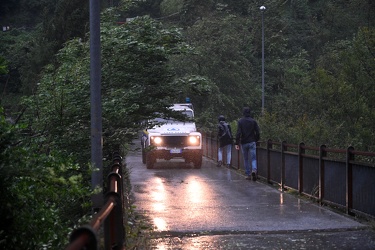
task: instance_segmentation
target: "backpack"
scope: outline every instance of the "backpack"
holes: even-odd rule
[[[220,139],[225,139],[223,138],[232,139],[232,136],[231,131],[230,131],[227,123],[226,123],[221,124],[220,122],[220,126],[223,131],[223,133],[220,137]]]

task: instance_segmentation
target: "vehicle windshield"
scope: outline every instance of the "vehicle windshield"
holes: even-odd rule
[[[188,117],[190,119],[194,118],[193,117],[193,112],[190,110],[184,110],[182,111],[181,112],[181,113]]]
[[[172,118],[166,119],[164,118],[158,117],[151,120],[151,123],[159,125],[167,123],[171,123],[182,122]],[[181,110],[180,112],[188,118],[188,120],[192,120],[194,116],[192,111],[190,110]]]

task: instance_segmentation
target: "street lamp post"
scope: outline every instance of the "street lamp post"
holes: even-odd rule
[[[264,113],[264,108],[265,104],[264,100],[265,92],[264,87],[265,89],[264,76],[264,12],[266,9],[266,7],[265,6],[261,6],[260,8],[262,19],[262,116]]]
[[[100,0],[90,0],[90,90],[91,112],[91,162],[94,168],[99,170],[97,171],[92,171],[91,178],[92,189],[102,188],[103,178],[102,162],[103,158],[102,147],[102,118],[101,95],[101,79],[100,44]],[[93,210],[99,210],[103,204],[103,198],[102,192],[92,195]]]

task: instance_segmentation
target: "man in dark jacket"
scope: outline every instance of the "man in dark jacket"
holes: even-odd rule
[[[218,138],[219,142],[218,157],[218,165],[216,166],[220,167],[223,163],[223,152],[225,148],[226,150],[226,167],[228,168],[230,167],[231,159],[231,155],[233,140],[231,128],[229,124],[225,122],[225,117],[221,114],[218,119],[219,122],[218,127]]]
[[[241,144],[242,153],[243,155],[246,179],[255,181],[257,178],[257,171],[256,148],[256,143],[260,138],[260,133],[258,123],[254,119],[249,116],[251,112],[249,107],[245,107],[243,110],[243,116],[238,122],[237,126],[236,141],[235,146],[238,151]],[[249,168],[251,163],[251,169]]]

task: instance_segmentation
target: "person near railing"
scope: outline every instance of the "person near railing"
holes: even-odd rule
[[[219,122],[218,127],[218,134],[217,136],[219,141],[218,156],[218,162],[217,166],[219,167],[223,165],[223,152],[225,149],[226,153],[226,162],[225,166],[230,169],[231,159],[231,153],[232,149],[233,139],[231,128],[229,124],[225,121],[225,117],[221,114],[218,119]]]
[[[257,171],[256,148],[256,143],[260,138],[260,131],[258,123],[251,116],[251,111],[249,107],[243,107],[243,117],[238,120],[237,125],[237,129],[235,147],[238,151],[241,144],[242,155],[243,155],[246,179],[256,181],[257,177]]]

